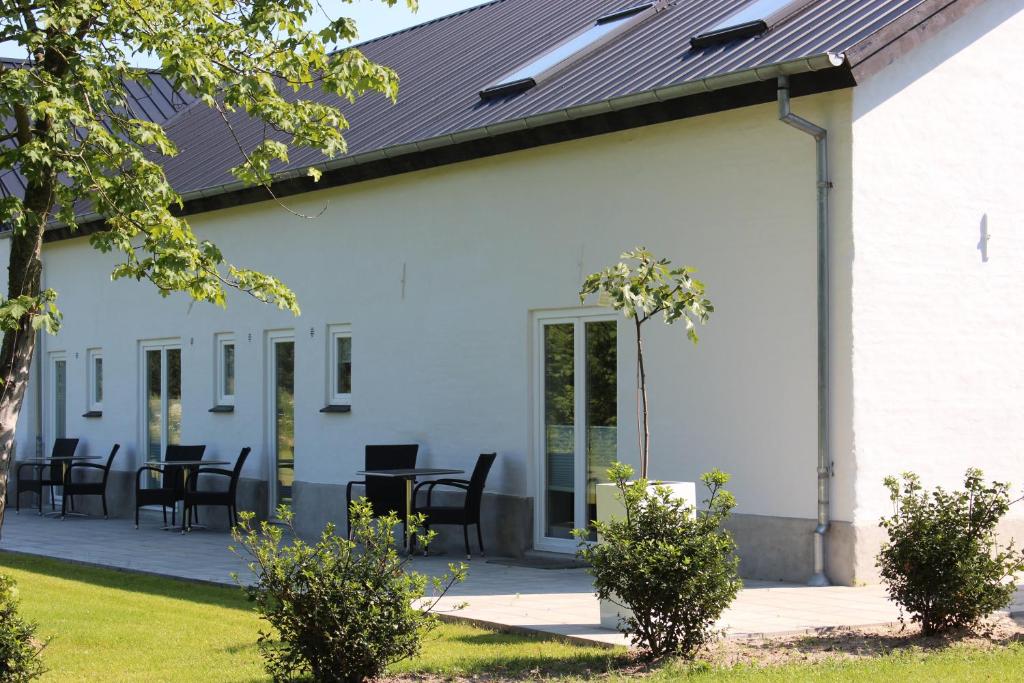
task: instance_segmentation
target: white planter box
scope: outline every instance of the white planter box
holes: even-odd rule
[[[624,508],[618,496],[618,490],[615,484],[609,483],[597,484],[596,491],[596,497],[597,517],[598,521],[607,521],[611,519],[624,517]],[[629,610],[609,601],[600,600],[600,622],[602,627],[614,630],[618,628],[621,618],[630,616]],[[696,511],[696,482],[658,482],[648,485],[652,488],[657,485],[668,487],[672,490],[673,498],[683,501]]]

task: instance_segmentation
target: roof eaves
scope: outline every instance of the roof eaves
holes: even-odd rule
[[[338,168],[378,160],[383,157],[393,157],[522,130],[541,127],[569,120],[583,118],[610,111],[622,111],[656,102],[663,102],[687,96],[776,78],[781,75],[793,75],[844,66],[846,60],[843,54],[825,53],[820,55],[746,70],[655,89],[602,101],[544,113],[475,128],[332,160],[314,166],[325,173]],[[276,181],[307,175],[307,168],[288,170],[274,176]],[[193,193],[187,193],[182,197],[187,201]]]
[[[772,64],[654,89],[598,102],[590,103],[465,130],[334,159],[312,166],[325,174],[378,161],[392,159],[458,145],[483,139],[607,113],[623,112],[650,104],[661,103],[749,84],[771,80],[783,75],[791,76],[848,67],[849,63],[844,54],[824,53],[818,55]],[[251,184],[239,181],[206,187],[182,193],[182,201],[187,204],[199,200],[206,200],[253,188]],[[301,178],[308,176],[308,166],[274,174],[275,183]],[[101,222],[103,217],[95,212],[80,217],[79,224],[83,234],[88,234],[88,224]],[[54,225],[54,229],[62,229],[63,225]]]

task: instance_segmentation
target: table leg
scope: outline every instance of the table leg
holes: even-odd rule
[[[61,516],[62,520],[66,519],[67,510],[65,510],[64,505],[65,502],[63,494],[63,489],[66,483],[68,475],[69,463],[67,460],[62,463],[61,490],[61,503],[62,501]]]
[[[184,477],[183,486],[183,498],[181,502],[181,533],[183,534],[191,530],[191,526],[188,524],[188,520],[186,518],[186,507],[184,501],[184,496],[187,489],[189,479],[191,476],[191,468],[187,466],[183,468]]]
[[[410,477],[405,479],[406,489],[406,512],[404,528],[405,534],[405,549],[407,554],[412,555],[412,531],[410,523],[410,519],[412,514],[412,505],[413,481]]]

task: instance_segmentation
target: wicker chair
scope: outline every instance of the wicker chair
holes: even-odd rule
[[[167,508],[171,508],[171,526],[175,524],[176,504],[184,498],[185,483],[184,478],[184,468],[179,466],[146,464],[137,470],[135,485],[135,528],[139,527],[139,508],[149,505],[160,505],[163,513],[164,525],[167,525]],[[165,462],[201,460],[205,451],[205,445],[168,445],[165,455]],[[145,472],[152,472],[160,475],[160,485],[156,487],[144,487],[142,477]]]
[[[208,467],[199,468],[191,474],[184,490],[185,526],[191,528],[193,516],[196,511],[197,506],[226,506],[229,526],[235,526],[237,522],[237,490],[239,478],[246,459],[251,451],[251,447],[245,447],[241,451],[232,470]],[[198,488],[199,477],[205,475],[225,476],[229,478],[227,489],[209,490],[202,490]]]
[[[476,525],[480,555],[484,555],[480,517],[482,497],[487,477],[496,457],[496,453],[487,453],[479,456],[470,479],[440,479],[423,482],[415,488],[414,499],[421,488],[426,488],[427,494],[426,506],[416,506],[416,512],[425,515],[424,531],[429,531],[432,525],[459,525],[463,526],[465,548],[467,559],[471,558],[468,529],[469,525]],[[434,488],[439,486],[454,488],[465,492],[461,505],[444,506],[431,504]]]
[[[81,462],[72,462],[66,471],[65,479],[62,492],[62,506],[61,517],[64,518],[70,501],[71,509],[74,510],[74,496],[101,496],[104,520],[108,518],[108,511],[106,497],[107,484],[113,461],[120,448],[120,444],[114,444],[105,465]],[[102,474],[100,481],[90,480],[75,480],[73,475],[77,471],[95,471],[100,470]]]
[[[353,486],[364,486],[366,495],[375,516],[383,516],[393,511],[399,512],[403,519],[403,529],[408,524],[405,519],[406,505],[406,489],[404,480],[378,477],[367,477],[366,480],[349,481],[346,488],[347,535],[351,536],[351,527],[350,512]],[[365,470],[408,469],[415,468],[419,444],[405,445],[366,445],[364,454]]]
[[[16,513],[20,512],[20,499],[23,492],[35,492],[38,496],[38,511],[42,514],[43,497],[42,493],[43,487],[50,487],[51,510],[55,510],[55,499],[53,487],[63,485],[65,461],[54,461],[45,465],[28,462],[18,464],[16,471],[16,484],[17,488],[16,503]],[[54,442],[51,457],[58,458],[73,457],[80,439],[72,438],[57,438]],[[36,473],[34,477],[24,477],[23,472],[27,467]]]

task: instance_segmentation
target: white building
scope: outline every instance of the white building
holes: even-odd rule
[[[605,308],[577,302],[581,280],[637,244],[698,269],[717,310],[694,349],[680,330],[653,324],[648,328],[653,476],[691,481],[714,466],[731,473],[739,506],[733,523],[746,576],[804,581],[815,573],[815,528],[824,513],[825,571],[834,583],[873,580],[879,517],[890,509],[882,477],[914,469],[930,484],[956,485],[969,465],[999,480],[1024,483],[1024,316],[1024,127],[1024,0],[823,0],[784,2],[676,0],[622,15],[627,0],[501,0],[365,44],[367,55],[394,67],[404,80],[397,106],[374,97],[348,108],[350,156],[330,163],[316,186],[300,170],[321,160],[297,153],[275,189],[292,210],[321,217],[300,219],[259,191],[232,185],[226,170],[238,162],[233,140],[199,103],[167,123],[182,150],[167,171],[187,199],[195,232],[216,242],[234,261],[272,272],[296,290],[304,313],[297,318],[237,295],[225,311],[106,277],[115,261],[91,249],[87,236],[54,230],[43,251],[45,286],[58,289],[65,322],[58,336],[44,338],[17,436],[19,456],[47,449],[60,433],[82,438],[81,449],[99,456],[121,443],[115,485],[122,515],[131,513],[134,470],[170,442],[208,444],[207,456],[233,460],[243,445],[255,449],[244,471],[244,505],[263,514],[289,496],[303,531],[314,533],[328,520],[344,521],[344,485],[361,467],[366,443],[419,443],[421,465],[471,468],[479,452],[499,452],[485,499],[484,534],[495,554],[573,550],[567,530],[587,523],[593,478],[610,458],[636,462],[635,379],[632,327]],[[779,77],[792,83],[792,112],[828,130],[827,289],[817,286],[817,169],[814,139],[779,120]],[[831,312],[821,334],[828,370],[819,378],[819,291]],[[824,462],[829,500],[818,500],[819,458]],[[742,30],[689,43],[720,24]],[[534,61],[576,34],[583,36],[538,65]],[[102,405],[96,398],[96,358],[102,358]],[[1015,510],[1009,531],[1024,529],[1024,514]],[[596,428],[588,463],[584,426]],[[829,407],[819,428],[819,398]]]

